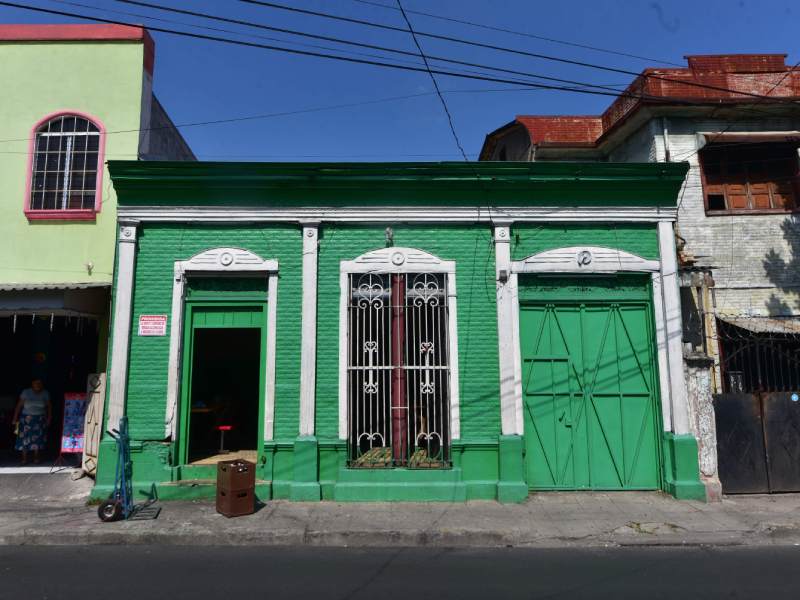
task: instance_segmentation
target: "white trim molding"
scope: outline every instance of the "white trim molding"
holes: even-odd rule
[[[660,264],[658,260],[648,260],[627,252],[610,248],[591,246],[574,246],[545,251],[512,263],[512,270],[516,273],[562,273],[571,274],[584,273],[588,274],[630,272],[655,272],[659,270]]]
[[[348,437],[348,417],[347,360],[349,343],[348,334],[348,305],[350,290],[349,274],[382,273],[388,274],[411,273],[442,273],[447,275],[449,356],[450,370],[450,432],[451,440],[460,440],[459,383],[459,363],[457,322],[456,261],[446,261],[419,249],[403,247],[388,247],[366,253],[351,261],[341,261],[340,266],[339,355],[339,438],[346,441]]]
[[[677,214],[676,207],[568,207],[492,206],[485,210],[476,211],[476,206],[422,207],[411,208],[407,206],[373,207],[311,208],[297,207],[202,207],[190,206],[177,208],[173,207],[144,206],[140,207],[121,207],[119,213],[121,217],[156,222],[289,222],[302,224],[309,221],[328,222],[396,222],[400,221],[485,223],[512,222],[642,222],[675,221]]]
[[[514,345],[515,337],[511,332],[516,328],[514,313],[517,277],[511,273],[510,228],[507,224],[494,227],[494,237],[496,268],[496,291],[500,388],[501,431],[503,435],[521,435],[523,431],[522,413],[518,410],[517,395],[515,386],[517,381]]]
[[[303,436],[313,436],[315,431],[315,397],[316,375],[317,307],[318,249],[318,222],[303,223],[302,234],[303,241],[302,282],[302,303],[300,405],[299,434]]]
[[[663,323],[667,360],[667,371],[669,378],[669,389],[667,394],[662,389],[662,399],[671,403],[671,431],[676,434],[690,434],[689,417],[688,394],[684,372],[682,342],[682,316],[679,290],[677,258],[673,225],[668,222],[658,224],[658,238],[661,261],[661,278],[663,302]],[[667,428],[669,422],[664,421]]]
[[[264,440],[268,441],[272,439],[274,422],[276,318],[278,260],[265,260],[248,250],[237,248],[222,247],[204,251],[187,260],[174,262],[174,269],[170,335],[166,412],[165,417],[165,437],[174,440],[176,435],[181,369],[182,341],[185,304],[184,301],[187,276],[210,274],[244,274],[248,273],[263,274],[267,277],[267,313],[266,368],[264,396],[265,407],[264,414]]]
[[[129,366],[128,361],[129,356],[133,293],[137,244],[137,223],[121,221],[119,225],[118,247],[117,254],[118,258],[114,304],[111,358],[111,367],[109,381],[109,397],[107,427],[108,432],[119,428],[120,419],[125,413],[127,383]]]
[[[537,274],[592,275],[628,272],[649,273],[652,281],[656,340],[656,354],[659,370],[659,379],[663,424],[665,430],[680,433],[688,433],[688,413],[681,347],[681,316],[677,282],[677,261],[671,223],[666,221],[658,224],[659,247],[661,260],[651,260],[617,249],[592,246],[573,246],[549,250],[510,263],[510,276],[501,297],[500,290],[502,282],[498,279],[498,335],[500,340],[501,386],[511,370],[502,368],[503,362],[510,360],[513,365],[513,398],[515,409],[512,414],[510,406],[505,409],[509,416],[504,418],[504,433],[507,419],[509,431],[523,433],[522,363],[519,324],[520,306],[518,292],[518,274]],[[511,335],[501,328],[501,298],[504,305],[502,310],[511,312]],[[501,250],[496,245],[498,256],[498,273],[500,273]],[[504,340],[511,337],[511,348]],[[510,320],[504,316],[502,323],[506,324]],[[676,419],[676,413],[683,416]]]

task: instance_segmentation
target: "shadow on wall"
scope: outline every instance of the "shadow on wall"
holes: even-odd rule
[[[793,215],[785,219],[781,226],[784,238],[787,242],[789,247],[789,255],[788,260],[773,249],[768,251],[762,263],[768,278],[783,294],[781,298],[774,292],[765,304],[770,316],[787,316],[800,313],[800,218]]]

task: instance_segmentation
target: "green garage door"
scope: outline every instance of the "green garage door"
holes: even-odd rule
[[[611,280],[593,280],[577,286],[575,281],[531,278],[521,286],[520,333],[528,484],[533,489],[656,489],[661,486],[658,445],[658,404],[649,285],[645,279],[628,277]]]

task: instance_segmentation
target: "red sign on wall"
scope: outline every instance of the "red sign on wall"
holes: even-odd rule
[[[166,336],[167,319],[167,315],[140,315],[139,319],[138,336]]]

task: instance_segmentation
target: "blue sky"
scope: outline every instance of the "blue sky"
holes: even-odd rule
[[[184,135],[201,160],[386,161],[457,160],[461,158],[428,75],[284,54],[172,36],[156,32],[155,92],[177,124],[312,109],[367,102],[362,105],[232,123],[181,128]],[[793,1],[761,0],[644,1],[614,0],[540,2],[532,0],[402,0],[406,8],[655,59],[642,60],[442,21],[410,13],[414,29],[634,71],[668,62],[683,64],[685,54],[770,52],[787,53],[789,65],[800,61],[797,31],[800,24],[800,5]],[[437,77],[452,115],[458,136],[471,159],[476,157],[486,133],[510,121],[517,114],[598,114],[613,100],[609,97],[543,90],[510,90],[511,85],[441,77]],[[375,29],[245,4],[235,0],[150,0],[154,3],[413,51],[416,47],[408,34]],[[23,3],[60,10],[89,13],[121,20],[279,45],[284,41],[331,46],[335,44],[207,21],[106,0],[73,0],[92,9],[49,0],[16,0]],[[626,85],[632,76],[568,65],[420,37],[425,53],[594,84]],[[400,26],[405,23],[398,11],[372,6],[353,0],[276,0],[285,4]],[[0,21],[7,23],[78,21],[0,6]],[[241,31],[239,35],[189,28],[191,24]],[[114,10],[180,22],[167,23],[105,11]],[[340,47],[349,52],[374,53],[370,50]],[[396,0],[369,0],[394,7]],[[264,35],[282,42],[253,38]],[[385,100],[413,94],[413,98]]]

